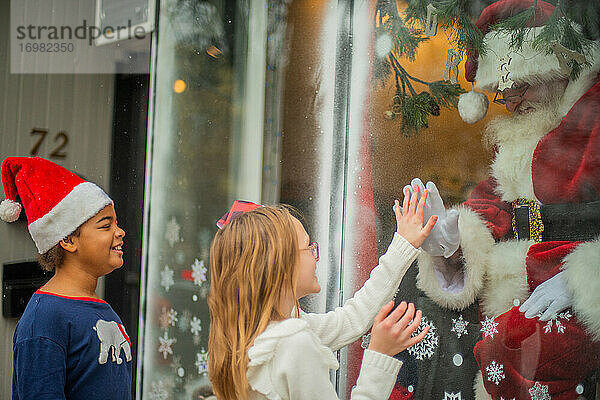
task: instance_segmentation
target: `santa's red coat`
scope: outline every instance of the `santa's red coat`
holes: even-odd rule
[[[598,332],[591,332],[600,321],[591,321],[589,316],[581,317],[576,310],[567,310],[549,323],[527,318],[515,307],[494,319],[496,332],[492,336],[484,332],[483,339],[476,346],[474,352],[483,375],[483,383],[487,392],[495,399],[530,399],[534,390],[541,394],[546,392],[554,399],[574,399],[578,396],[576,389],[583,379],[600,366],[600,342],[592,340]],[[551,131],[540,140],[534,152],[531,165],[533,188],[537,199],[543,204],[591,202],[600,199],[600,83],[596,83],[576,103],[557,128]],[[565,268],[565,258],[580,246],[582,242],[550,241],[535,244],[529,247],[525,260],[528,286],[531,292],[542,282],[553,276]],[[512,205],[502,200],[497,193],[494,178],[478,185],[465,205],[475,211],[485,222],[496,240],[501,241],[512,235],[511,218]],[[594,281],[600,278],[600,252],[596,257],[588,260],[599,273],[588,277]],[[596,296],[600,307],[600,293],[580,293],[576,290],[573,296]]]

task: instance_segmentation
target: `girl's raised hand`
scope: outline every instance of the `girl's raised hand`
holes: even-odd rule
[[[425,327],[422,332],[413,337],[411,336],[420,325],[422,317],[422,313],[419,309],[415,314],[415,308],[412,303],[408,304],[403,301],[390,313],[394,303],[390,302],[383,306],[375,318],[371,332],[371,339],[368,348],[374,351],[391,356],[394,356],[424,339],[429,330],[429,326]]]
[[[433,228],[438,218],[434,215],[430,217],[426,224],[423,227],[423,218],[425,205],[428,194],[427,190],[424,190],[423,195],[419,197],[419,186],[415,185],[413,189],[413,193],[407,188],[405,188],[402,209],[398,200],[395,200],[394,208],[397,224],[397,233],[402,236],[416,248],[420,247]]]

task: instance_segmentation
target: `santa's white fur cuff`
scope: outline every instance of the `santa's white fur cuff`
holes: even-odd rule
[[[485,223],[478,214],[466,207],[458,206],[459,218],[458,225],[461,238],[461,247],[464,266],[460,278],[463,282],[452,282],[450,287],[441,277],[439,271],[443,269],[448,260],[442,257],[432,257],[424,252],[418,257],[419,271],[417,277],[417,287],[436,303],[442,307],[460,310],[464,309],[474,302],[484,285],[484,279],[488,266],[489,256],[495,242]]]

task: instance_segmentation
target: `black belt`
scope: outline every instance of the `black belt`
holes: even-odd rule
[[[583,241],[592,240],[600,236],[600,201],[585,203],[547,204],[540,204],[536,202],[522,199],[518,199],[513,204],[512,226],[516,239],[531,239],[536,242],[549,241]]]

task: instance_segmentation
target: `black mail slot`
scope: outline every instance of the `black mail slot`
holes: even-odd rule
[[[42,286],[53,276],[53,272],[44,271],[36,261],[27,261],[23,262],[3,263],[3,291],[2,310],[4,318],[18,318],[22,315],[29,300],[34,292]]]

